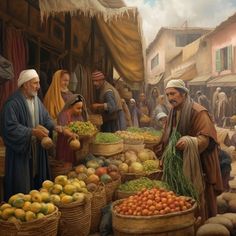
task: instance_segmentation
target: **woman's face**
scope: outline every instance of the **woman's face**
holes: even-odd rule
[[[61,89],[67,89],[69,84],[70,79],[70,75],[68,73],[64,73],[61,77],[60,83]]]
[[[72,106],[72,110],[73,114],[78,115],[82,114],[83,103],[82,102],[78,102],[76,103]]]

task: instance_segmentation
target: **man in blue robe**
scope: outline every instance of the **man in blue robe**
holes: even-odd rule
[[[40,87],[39,82],[39,77],[36,71],[32,69],[21,71],[18,81],[18,90],[8,98],[3,107],[1,114],[0,129],[3,140],[6,147],[5,166],[4,195],[4,199],[7,200],[12,195],[18,193],[27,193],[32,189],[39,189],[43,181],[50,178],[49,173],[47,151],[41,146],[40,142],[43,138],[48,136],[48,131],[52,131],[54,128],[54,124],[43,104],[37,96],[38,91]]]

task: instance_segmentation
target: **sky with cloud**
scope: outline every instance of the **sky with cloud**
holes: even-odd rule
[[[128,6],[137,6],[142,17],[143,29],[145,40],[147,45],[154,39],[160,27],[182,27],[186,21],[189,27],[215,27],[232,15],[236,12],[236,0],[124,0]]]

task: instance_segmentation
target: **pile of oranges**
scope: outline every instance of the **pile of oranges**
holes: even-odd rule
[[[172,191],[168,191],[164,189],[153,188],[149,190],[144,189],[135,195],[129,197],[125,199],[120,203],[114,206],[115,212],[122,215],[143,216],[164,215],[170,213],[185,211],[193,207],[193,201],[187,197],[182,196],[178,196]]]

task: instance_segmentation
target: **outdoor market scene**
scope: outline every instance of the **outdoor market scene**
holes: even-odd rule
[[[205,1],[183,0],[182,5],[175,1],[151,0],[0,0],[0,221],[0,236],[236,236],[236,30],[236,4],[233,0]]]

